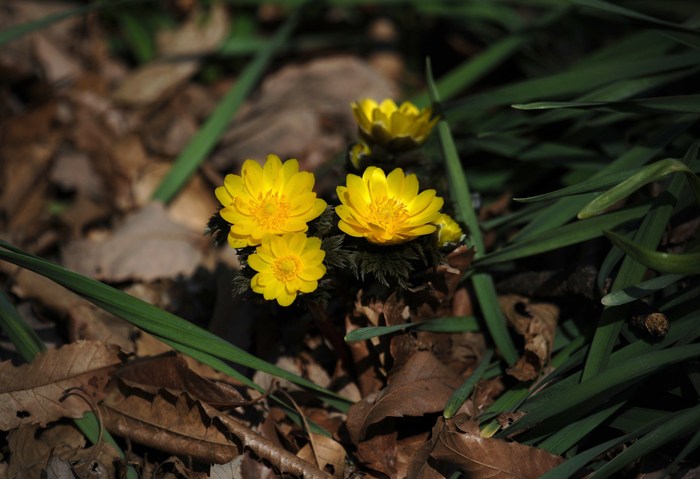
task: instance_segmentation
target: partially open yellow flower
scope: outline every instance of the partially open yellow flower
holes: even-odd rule
[[[326,207],[326,202],[317,198],[312,190],[315,180],[313,174],[308,172],[300,172],[297,160],[291,159],[282,163],[279,157],[271,154],[262,168],[255,160],[246,160],[242,167],[241,175],[230,174],[225,177],[224,186],[216,188],[215,195],[224,207],[220,211],[221,218],[232,224],[228,238],[229,244],[234,248],[259,245],[268,234],[278,235],[295,232],[305,232],[309,229],[307,223],[320,215]]]
[[[362,142],[356,142],[351,148],[349,154],[350,161],[354,168],[358,170],[360,169],[361,163],[364,157],[369,156],[371,152],[370,148],[366,144]]]
[[[438,218],[434,223],[438,228],[438,245],[443,247],[446,243],[459,241],[463,233],[458,223],[447,214],[441,213]]]
[[[346,186],[337,186],[337,193],[342,204],[336,207],[336,212],[340,219],[338,226],[342,231],[351,236],[365,238],[372,243],[386,245],[402,243],[423,235],[433,233],[437,228],[433,223],[439,218],[439,211],[443,204],[443,199],[436,196],[435,190],[431,189],[418,193],[419,183],[415,174],[404,175],[403,169],[394,169],[387,177],[382,169],[372,166],[367,168],[361,177],[351,174],[347,175]]]
[[[317,289],[318,285],[318,280],[324,276],[326,269],[322,262],[326,254],[321,248],[321,239],[314,237],[309,238],[303,233],[292,233],[279,236],[270,235],[263,238],[261,245],[256,248],[256,252],[248,257],[248,263],[251,268],[259,272],[251,279],[251,289],[255,292],[263,295],[266,300],[276,300],[282,306],[289,306],[296,299],[298,292],[309,293]]]
[[[368,142],[380,145],[388,149],[403,150],[417,147],[426,141],[432,129],[439,119],[438,117],[431,119],[432,111],[430,107],[421,110],[409,102],[405,102],[398,106],[392,99],[385,99],[379,104],[374,100],[369,98],[350,104],[361,134]]]

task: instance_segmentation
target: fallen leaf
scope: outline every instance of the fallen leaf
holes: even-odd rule
[[[371,396],[352,406],[348,413],[348,429],[355,443],[364,438],[370,426],[381,421],[387,417],[420,416],[441,411],[454,390],[461,384],[460,378],[437,360],[433,354],[427,351],[416,351],[399,370],[392,372],[389,378],[388,386],[375,396]]]
[[[170,353],[158,357],[137,359],[122,367],[115,374],[123,383],[133,389],[139,389],[152,394],[157,394],[162,388],[175,396],[185,392],[192,397],[215,407],[234,407],[243,405],[248,402],[235,387],[225,383],[211,381],[196,374],[189,367],[185,358],[178,354]]]
[[[158,39],[159,51],[158,58],[129,74],[113,94],[113,99],[131,106],[147,106],[160,100],[172,92],[198,70],[200,65],[198,57],[211,52],[227,37],[230,23],[226,8],[222,3],[214,3],[206,18],[206,22],[202,22],[201,12],[196,11],[191,14],[187,22],[175,31],[167,31],[161,32]]]
[[[422,448],[409,468],[408,479],[415,479],[436,476],[429,470],[433,468],[438,471],[445,477],[450,477],[457,470],[472,479],[536,479],[552,468],[562,463],[563,458],[551,454],[543,450],[513,442],[489,438],[482,438],[479,434],[478,423],[464,420],[461,416],[446,421],[441,416],[433,429],[431,440]]]
[[[231,438],[205,411],[201,403],[192,399],[186,394],[174,396],[164,392],[153,395],[145,393],[136,394],[115,383],[99,407],[104,424],[110,432],[147,446],[173,454],[192,457],[197,460],[210,463],[227,463],[240,454],[239,446]]]
[[[86,443],[84,435],[79,431],[75,425],[56,423],[49,428],[44,429],[34,425],[23,425],[9,432],[6,444],[11,452],[7,477],[14,478],[23,478],[42,477],[41,471],[47,464],[50,458],[54,454],[60,458],[65,458],[84,448]]]
[[[17,367],[8,361],[0,363],[0,430],[12,429],[25,424],[36,424],[45,425],[49,422],[65,417],[78,418],[91,409],[91,405],[84,398],[65,394],[68,389],[77,388],[94,403],[104,397],[106,386],[116,365],[122,362],[118,347],[101,342],[89,342],[85,341],[66,345],[57,349],[39,353],[31,363]]]
[[[529,381],[537,378],[540,371],[549,361],[551,355],[559,314],[559,308],[551,303],[541,303],[531,302],[528,298],[516,295],[498,296],[501,307],[509,323],[525,339],[524,353],[515,364],[508,369],[509,374],[521,381]]]
[[[121,226],[115,229],[111,237],[101,242],[86,240],[76,240],[69,243],[63,250],[63,264],[69,269],[102,280],[116,282],[136,279],[137,280],[150,281],[160,278],[171,278],[179,275],[190,276],[200,263],[202,255],[201,250],[195,246],[203,240],[183,227],[169,220],[161,203],[151,203],[127,218]]]
[[[311,169],[330,159],[346,146],[348,137],[356,136],[356,128],[350,107],[351,102],[365,97],[382,98],[395,96],[392,86],[364,61],[352,56],[340,56],[329,58],[320,58],[304,64],[286,66],[266,78],[260,89],[260,94],[237,116],[211,160],[212,164],[220,171],[234,170],[247,158],[262,160],[272,152],[283,158],[299,158],[303,169]]]

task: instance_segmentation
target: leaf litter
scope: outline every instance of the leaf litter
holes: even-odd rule
[[[202,364],[171,351],[169,347],[40,276],[2,263],[4,286],[18,305],[26,305],[57,328],[66,344],[41,354],[29,364],[0,363],[0,418],[5,436],[0,477],[89,477],[97,470],[116,478],[114,463],[125,463],[104,441],[92,446],[69,420],[96,411],[103,426],[129,448],[129,460],[147,477],[342,477],[444,478],[459,470],[473,477],[536,478],[563,460],[537,448],[480,435],[477,419],[504,390],[505,376],[480,382],[457,416],[446,420],[439,415],[455,389],[468,378],[487,348],[481,333],[404,332],[347,344],[343,362],[319,325],[287,335],[290,321],[299,321],[299,311],[264,318],[264,327],[243,327],[232,335],[257,355],[354,400],[347,414],[330,409],[302,390],[258,374],[252,378],[270,392],[283,387],[291,396],[284,409],[265,396]],[[334,162],[357,133],[348,104],[360,97],[398,97],[404,60],[394,52],[374,51],[365,59],[355,54],[322,54],[291,63],[280,59],[233,121],[217,148],[170,205],[151,203],[149,197],[235,77],[235,71],[204,86],[209,60],[229,35],[234,10],[215,2],[210,10],[187,9],[176,28],[157,31],[155,59],[137,67],[107,49],[110,33],[90,14],[83,25],[78,17],[10,43],[0,54],[0,66],[19,95],[1,97],[3,140],[0,146],[0,236],[33,253],[45,255],[72,270],[100,279],[173,311],[187,310],[191,322],[210,327],[217,295],[215,278],[240,267],[199,236],[216,205],[211,190],[246,158],[261,159],[271,152],[299,159],[304,170],[331,169],[318,188],[329,194]],[[346,310],[330,314],[337,336],[365,326],[387,326],[474,314],[470,292],[462,285],[475,251],[462,247],[450,254],[442,267],[421,274],[426,287],[403,296],[369,288],[358,293]],[[523,356],[507,373],[521,381],[537,379],[550,362],[560,312],[556,301],[565,293],[593,298],[592,278],[597,272],[577,270],[556,274],[498,286],[523,295],[502,294],[501,306],[512,328],[524,340]],[[39,2],[12,2],[0,11],[0,26],[14,25],[71,7]],[[261,314],[234,302],[234,310],[218,314],[218,329],[225,320],[255,325]],[[481,213],[491,218],[507,213],[511,194],[507,192]],[[370,31],[382,41],[396,41],[385,19]],[[285,342],[276,345],[261,336],[275,330]],[[285,412],[294,403],[302,424],[292,422]],[[18,86],[29,79],[38,85],[34,92]],[[317,432],[309,424],[321,425],[331,436]]]

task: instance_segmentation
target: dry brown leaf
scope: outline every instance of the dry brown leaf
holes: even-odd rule
[[[173,454],[192,457],[197,460],[212,463],[225,463],[230,461],[240,453],[239,447],[226,432],[219,427],[205,412],[201,403],[191,399],[186,393],[174,397],[166,392],[153,395],[144,393],[132,394],[115,384],[100,405],[100,409],[104,424],[110,432],[147,446]]]
[[[397,441],[398,434],[395,428],[395,423],[394,419],[390,419],[386,423],[382,423],[380,430],[375,433],[372,437],[358,444],[357,455],[364,466],[368,469],[382,473],[392,479],[398,479],[398,467],[397,454],[398,456]]]
[[[562,458],[551,454],[543,450],[513,442],[490,438],[482,438],[479,434],[478,423],[465,421],[460,417],[445,421],[441,416],[433,429],[432,438],[416,456],[409,469],[408,479],[430,478],[435,477],[432,467],[448,478],[455,471],[460,471],[472,479],[536,479],[552,468],[563,462]],[[427,458],[431,458],[429,464]]]
[[[222,141],[222,146],[212,159],[212,164],[219,170],[234,170],[247,158],[263,160],[271,151],[283,158],[299,158],[304,169],[311,169],[331,158],[346,146],[348,138],[355,136],[356,129],[350,107],[350,102],[366,97],[380,99],[395,96],[391,86],[363,60],[349,56],[321,58],[302,65],[287,66],[265,79],[258,96],[234,121],[229,132]]]
[[[206,16],[207,20],[203,23],[200,12],[193,12],[187,22],[175,31],[163,32],[159,35],[159,58],[129,74],[113,95],[114,100],[133,106],[146,106],[158,101],[171,93],[198,70],[200,63],[197,57],[212,51],[221,43],[228,33],[230,22],[225,6],[216,2]]]
[[[103,280],[116,282],[135,279],[149,281],[161,278],[170,278],[179,275],[191,275],[200,263],[202,253],[197,246],[202,240],[183,227],[174,223],[167,216],[161,203],[151,203],[136,213],[127,218],[124,224],[114,230],[113,236],[104,241],[77,240],[68,244],[63,251],[63,263],[68,269]]]
[[[199,376],[190,369],[185,358],[178,354],[171,353],[154,358],[145,358],[133,361],[118,370],[115,376],[131,388],[140,389],[151,394],[157,394],[162,388],[174,395],[182,393],[187,393],[192,397],[215,407],[233,407],[242,405],[248,402],[237,389],[230,385],[222,382],[214,382]]]
[[[319,469],[314,465],[302,460],[295,455],[286,450],[281,448],[274,443],[248,428],[235,419],[225,415],[220,415],[216,418],[235,436],[242,442],[244,446],[252,451],[260,458],[268,461],[278,469],[284,473],[290,473],[308,479],[329,479],[333,476]]]
[[[539,303],[531,302],[528,298],[516,295],[499,296],[501,308],[510,324],[525,340],[524,354],[513,366],[508,369],[508,373],[521,381],[529,381],[537,378],[540,371],[549,361],[551,355],[557,323],[559,318],[559,308],[551,303]]]
[[[85,446],[85,438],[75,425],[58,423],[47,429],[42,429],[35,425],[23,425],[11,431],[8,435],[7,444],[11,453],[8,473],[8,477],[15,478],[28,478],[41,477],[41,471],[46,465],[52,453],[62,457],[68,457]]]
[[[101,342],[90,342],[86,341],[67,345],[57,349],[39,353],[31,363],[17,367],[7,361],[0,364],[0,429],[5,430],[12,429],[24,424],[38,424],[43,425],[63,417],[78,418],[91,409],[91,405],[86,400],[75,395],[69,395],[63,399],[66,391],[71,388],[78,388],[93,402],[99,401],[105,394],[105,388],[115,367],[122,362],[118,347]]]
[[[358,442],[365,437],[368,427],[388,417],[420,416],[441,411],[454,390],[460,385],[461,381],[459,377],[437,360],[433,354],[427,351],[416,351],[398,371],[394,371],[390,376],[388,386],[375,396],[369,396],[359,403],[352,406],[348,413],[348,429],[354,442]]]
[[[344,449],[340,443],[329,437],[321,435],[310,433],[309,436],[310,441],[297,453],[297,457],[305,461],[316,465],[319,469],[324,470],[336,478],[340,478],[344,477],[345,462],[346,454]]]

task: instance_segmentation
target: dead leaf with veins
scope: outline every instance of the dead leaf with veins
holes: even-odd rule
[[[0,364],[0,430],[13,429],[21,425],[38,424],[43,426],[62,417],[79,418],[92,408],[94,404],[106,395],[105,387],[109,381],[114,370],[123,360],[118,347],[101,342],[89,342],[85,341],[66,345],[60,348],[39,353],[31,363],[15,367],[9,360]],[[70,389],[79,390],[81,394],[65,394]]]

